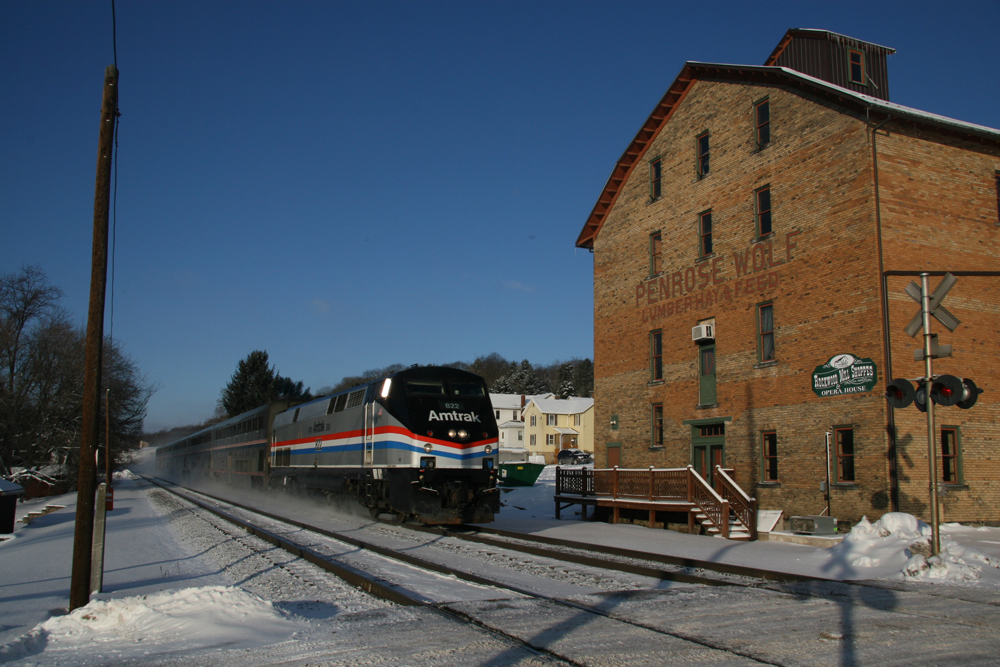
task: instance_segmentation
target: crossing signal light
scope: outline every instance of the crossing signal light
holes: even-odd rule
[[[961,396],[963,388],[961,380],[955,376],[947,375],[942,375],[934,379],[931,386],[931,398],[937,404],[944,406],[951,406],[956,404]]]
[[[889,383],[886,390],[885,395],[889,405],[894,408],[901,409],[909,406],[916,399],[916,393],[912,383],[905,379],[896,379]]]
[[[983,390],[978,388],[972,379],[966,378],[960,378],[949,375],[943,375],[936,378],[932,384],[931,393],[932,398],[936,403],[947,406],[956,405],[962,409],[969,409],[977,402],[978,396]]]
[[[972,379],[943,375],[935,378],[931,385],[930,398],[936,404],[944,406],[951,406],[956,405],[962,409],[969,409],[978,401],[978,395],[984,391],[978,388]],[[908,379],[895,379],[888,384],[885,394],[888,404],[892,407],[898,409],[906,408],[913,402],[922,413],[927,411],[927,397],[923,382],[916,389]]]

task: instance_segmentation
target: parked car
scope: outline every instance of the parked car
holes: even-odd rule
[[[589,463],[593,463],[593,457],[590,453],[574,448],[560,450],[557,455],[557,463],[560,465],[576,465]]]

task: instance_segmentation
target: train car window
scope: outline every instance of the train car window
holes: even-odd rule
[[[349,395],[348,402],[346,408],[348,409],[360,406],[362,404],[365,391],[366,390],[362,389],[350,393]]]
[[[449,385],[450,391],[450,395],[456,396],[477,397],[481,397],[485,396],[483,385],[476,383],[461,383],[453,382]]]
[[[328,413],[327,409],[331,399],[321,399],[323,400],[316,401],[303,405],[299,409],[297,420],[305,420],[324,415]]]
[[[339,412],[345,409],[348,398],[348,394],[343,394],[338,396],[336,400],[336,405],[334,409],[335,412]]]
[[[406,381],[406,390],[408,394],[443,395],[445,395],[445,390],[443,382],[430,380],[424,381]]]

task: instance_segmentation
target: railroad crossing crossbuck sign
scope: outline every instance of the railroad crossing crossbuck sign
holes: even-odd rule
[[[958,327],[961,322],[945,308],[941,303],[948,292],[958,280],[951,273],[947,273],[930,296],[929,312],[933,316],[952,332]],[[920,286],[911,281],[905,288],[905,292],[919,304],[921,308],[906,327],[904,332],[913,337],[923,328],[922,291]]]

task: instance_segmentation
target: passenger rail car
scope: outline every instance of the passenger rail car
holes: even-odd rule
[[[243,446],[232,459],[208,452],[223,452],[222,431],[213,431],[208,440],[204,430],[163,448],[163,470],[184,474],[203,474],[207,470],[215,479],[229,473],[231,467],[242,460],[269,487],[292,493],[343,492],[355,495],[374,516],[384,512],[429,523],[448,524],[489,522],[499,510],[499,492],[496,486],[496,452],[498,432],[485,382],[478,375],[450,368],[414,367],[371,383],[280,410],[268,405],[217,425],[215,429],[257,417],[269,410],[268,441],[263,443],[256,437],[228,441],[228,448]]]
[[[168,445],[159,447],[156,451],[156,467],[161,475],[180,479],[191,478],[212,479],[236,486],[257,488],[268,486],[268,457],[272,426],[275,416],[289,407],[291,402],[287,400],[280,400],[244,413],[191,434]]]

